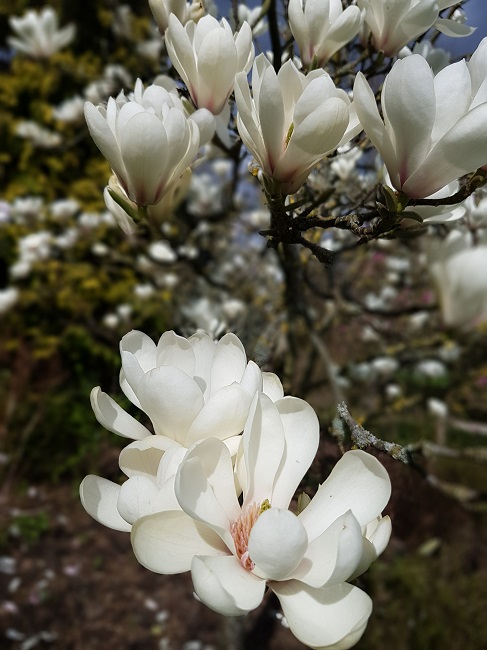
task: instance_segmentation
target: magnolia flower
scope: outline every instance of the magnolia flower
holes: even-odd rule
[[[428,261],[429,271],[435,285],[439,300],[443,321],[446,326],[470,329],[487,322],[487,242],[483,241],[480,245],[473,247],[470,234],[465,234],[454,230],[443,243],[435,246],[431,245],[428,251]]]
[[[387,473],[376,459],[361,451],[347,452],[307,506],[298,516],[288,509],[293,494],[311,463],[318,447],[319,425],[313,409],[304,401],[291,396],[273,402],[263,394],[256,394],[242,437],[243,501],[239,502],[230,454],[221,440],[208,439],[196,444],[189,450],[176,473],[175,492],[180,508],[146,516],[137,520],[132,529],[132,543],[137,559],[154,572],[169,574],[191,570],[195,591],[199,599],[213,610],[228,616],[245,614],[260,605],[267,585],[277,595],[290,628],[300,641],[313,648],[337,647],[349,648],[361,637],[371,611],[371,600],[366,594],[346,581],[362,573],[386,546],[390,533],[390,519],[379,515],[390,497],[390,483]]]
[[[0,316],[6,313],[15,305],[18,300],[19,296],[19,290],[15,287],[8,287],[4,289],[0,289]]]
[[[247,73],[251,67],[254,56],[251,27],[244,21],[238,33],[234,35],[228,22],[224,19],[219,22],[211,16],[205,16],[196,24],[191,20],[184,28],[176,16],[170,15],[168,28],[165,35],[167,50],[171,61],[186,85],[196,108],[206,108],[216,116],[222,112],[234,86],[235,75],[239,72]]]
[[[173,262],[177,260],[177,255],[173,249],[168,241],[164,240],[156,241],[150,243],[147,249],[148,254],[150,258],[158,262],[163,263],[169,263]]]
[[[129,416],[107,395],[96,388],[92,390],[92,404],[96,417],[102,425],[120,435],[138,440],[148,438],[157,445],[163,439],[165,446],[181,445],[188,447],[196,441],[209,436],[225,439],[241,434],[254,392],[262,389],[262,373],[253,361],[247,363],[245,352],[241,342],[234,334],[227,334],[216,343],[206,334],[198,333],[187,339],[166,331],[161,337],[157,345],[142,332],[133,331],[123,337],[120,344],[122,363],[120,382],[121,388],[131,402],[144,411],[152,422],[156,436],[151,436],[149,431]],[[278,381],[276,377],[265,372],[266,384],[272,385]]]
[[[17,136],[30,140],[33,146],[39,148],[48,149],[55,148],[61,145],[62,141],[62,136],[58,133],[52,131],[41,126],[35,122],[30,120],[23,120],[18,122],[15,128],[15,132]]]
[[[255,60],[252,73],[252,97],[245,73],[239,73],[235,80],[235,95],[238,109],[237,126],[244,144],[256,159],[265,176],[279,183],[283,193],[292,194],[304,183],[314,165],[338,146],[345,143],[358,132],[357,123],[351,117],[350,101],[345,91],[336,88],[329,75],[324,70],[314,70],[306,76],[299,72],[292,61],[285,62],[277,74],[265,55],[259,55]]]
[[[75,96],[61,102],[59,105],[53,108],[53,116],[56,120],[67,123],[79,122],[83,117],[84,104],[85,102],[81,96]]]
[[[169,18],[172,13],[176,16],[183,26],[190,20],[197,22],[205,13],[205,4],[204,0],[194,0],[190,3],[185,0],[149,0],[149,4],[155,20],[157,24],[159,31],[164,34],[169,24]]]
[[[49,210],[52,218],[56,220],[62,221],[69,218],[73,216],[80,210],[80,206],[79,202],[75,199],[71,198],[66,198],[64,199],[58,199],[51,202],[49,206]]]
[[[187,119],[181,100],[177,95],[158,85],[151,85],[145,91],[139,79],[130,100],[121,93],[116,99],[110,98],[106,109],[87,102],[85,106],[85,115],[90,132],[97,146],[109,162],[128,198],[139,205],[146,206],[158,203],[194,160],[201,144],[205,143],[212,137],[214,128],[213,117],[205,110],[197,111]]]
[[[254,38],[260,36],[267,31],[268,27],[266,18],[259,19],[262,12],[262,7],[258,6],[251,8],[244,4],[238,4],[237,10],[238,24],[240,25],[246,21],[251,27]],[[230,17],[230,22],[232,29],[236,28],[234,16],[232,10]]]
[[[121,408],[118,404],[98,387],[91,392],[91,403],[97,420],[107,429],[119,435],[133,440],[120,454],[119,465],[129,479],[121,486],[94,475],[86,477],[80,487],[81,500],[88,513],[101,523],[117,530],[130,530],[131,525],[137,518],[131,505],[132,515],[126,516],[125,499],[139,503],[137,516],[169,508],[179,507],[172,495],[175,471],[187,448],[195,442],[211,436],[223,441],[231,454],[235,455],[254,394],[263,388],[275,401],[283,397],[283,390],[279,379],[272,373],[262,373],[255,363],[247,360],[242,344],[234,334],[227,334],[216,343],[206,334],[198,333],[186,339],[171,332],[164,332],[157,345],[142,332],[133,331],[123,337],[120,344],[122,360],[120,383],[122,389],[130,401],[144,411],[151,420],[155,434]]]
[[[432,25],[439,31],[450,37],[462,37],[470,35],[476,29],[467,26],[457,21],[438,17],[440,12],[456,4],[458,0],[387,0],[356,0],[359,8],[365,10],[365,22],[372,35],[372,44],[377,51],[382,51],[388,56],[395,56],[403,46],[425,33]]]
[[[381,103],[384,120],[380,117],[373,92],[362,73],[358,73],[354,87],[354,104],[360,121],[366,133],[379,152],[387,168],[393,186],[411,198],[423,198],[435,193],[449,183],[485,164],[487,160],[487,68],[485,61],[487,54],[487,39],[484,39],[468,63],[463,60],[448,66],[434,76],[428,63],[420,55],[412,55],[396,62],[387,76],[382,91]]]
[[[28,10],[23,17],[10,17],[9,24],[18,37],[10,37],[6,40],[12,48],[36,58],[48,58],[69,44],[74,39],[76,30],[74,25],[68,25],[62,29],[58,29],[58,19],[57,15],[52,7],[46,7],[39,13],[34,10]]]
[[[350,6],[343,10],[341,0],[290,0],[288,9],[289,23],[292,32],[300,51],[301,60],[305,66],[321,67],[342,47],[356,36],[360,28],[362,20],[362,14],[358,7]]]

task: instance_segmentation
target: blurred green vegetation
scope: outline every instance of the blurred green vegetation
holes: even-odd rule
[[[136,53],[135,42],[150,35],[153,27],[147,2],[130,1],[132,37],[114,33],[113,26],[119,2],[92,0],[81,3],[65,1],[50,3],[59,12],[60,26],[75,22],[77,33],[73,44],[44,61],[19,54],[0,63],[0,132],[3,145],[0,155],[1,199],[15,204],[16,199],[41,198],[41,211],[0,223],[0,290],[8,283],[9,270],[19,258],[19,242],[33,233],[49,233],[51,241],[75,233],[73,245],[51,244],[48,257],[34,262],[30,271],[14,282],[20,294],[14,309],[0,316],[0,364],[0,438],[2,450],[10,460],[7,477],[13,472],[19,478],[59,480],[67,476],[81,476],[98,448],[101,430],[88,405],[90,389],[97,384],[116,394],[119,366],[118,341],[133,325],[156,336],[167,328],[172,296],[167,290],[156,290],[150,301],[134,298],[134,288],[147,279],[133,264],[147,242],[129,241],[118,228],[105,223],[97,216],[105,209],[102,194],[111,170],[90,138],[83,118],[67,123],[56,119],[52,109],[59,103],[76,95],[83,97],[86,87],[102,80],[107,65],[122,66],[131,84],[138,74],[153,76],[158,70]],[[8,0],[0,4],[0,46],[4,47],[10,31],[8,17],[22,15],[26,9],[42,9],[46,3]],[[17,127],[25,120],[35,122],[41,127],[61,136],[61,144],[50,147],[37,146],[31,139],[17,135]],[[55,219],[47,207],[50,201],[67,198],[77,201],[80,208],[71,216]],[[105,326],[102,318],[129,302],[130,316],[113,328]],[[109,89],[109,95],[131,89],[116,77]],[[109,254],[97,255],[92,246],[102,242]],[[94,224],[82,225],[80,214],[94,215]]]
[[[358,647],[362,650],[430,650],[434,649],[463,650],[480,650],[487,647],[487,626],[485,622],[485,612],[487,608],[487,570],[485,566],[479,572],[472,564],[471,552],[454,544],[443,544],[434,555],[417,553],[398,554],[387,561],[379,560],[370,567],[364,579],[368,592],[374,601],[374,612],[364,636]]]

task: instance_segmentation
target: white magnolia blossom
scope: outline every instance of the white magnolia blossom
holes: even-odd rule
[[[430,414],[439,419],[443,419],[447,418],[448,414],[448,405],[444,401],[437,398],[431,397],[433,398],[428,398],[427,403],[427,408]]]
[[[330,168],[338,178],[340,181],[345,182],[349,181],[357,175],[357,166],[356,164],[363,154],[363,151],[358,147],[351,147],[345,146],[337,150],[337,155],[330,165]]]
[[[487,163],[487,37],[481,43],[468,63],[464,60],[447,66],[435,76],[426,60],[417,54],[396,62],[387,76],[382,91],[381,102],[384,119],[380,117],[373,91],[362,73],[358,73],[354,87],[354,104],[360,121],[367,135],[379,152],[386,166],[393,186],[412,198],[423,198],[435,193],[449,183]]]
[[[291,396],[273,402],[264,394],[256,394],[244,431],[241,446],[243,500],[240,506],[230,452],[220,440],[208,439],[193,445],[175,473],[175,494],[180,508],[147,515],[137,520],[132,529],[132,544],[137,558],[144,566],[158,573],[171,574],[191,570],[196,596],[214,611],[231,616],[245,614],[260,605],[267,585],[277,595],[290,628],[299,640],[313,648],[348,648],[355,644],[363,633],[372,608],[370,597],[347,581],[362,573],[387,545],[391,530],[389,518],[380,516],[390,496],[390,482],[386,471],[375,458],[361,451],[352,451],[344,455],[309,504],[297,515],[288,509],[294,493],[315,455],[319,440],[319,424],[313,409],[304,401]]]
[[[429,271],[436,288],[443,320],[446,326],[470,329],[483,323],[487,322],[487,242],[483,241],[477,246],[473,246],[471,234],[458,231],[453,231],[441,244],[431,245],[428,251],[428,261]]]
[[[88,84],[84,89],[83,94],[86,99],[94,104],[98,104],[107,100],[109,96],[119,91],[123,88],[133,85],[133,80],[128,71],[122,65],[114,64],[109,64],[104,68],[102,77]]]
[[[382,51],[388,56],[395,56],[403,46],[420,36],[433,26],[441,32],[450,37],[462,37],[470,35],[475,30],[458,21],[439,17],[440,12],[456,4],[458,0],[387,0],[357,0],[357,6],[365,11],[365,22],[372,36],[372,44],[377,51]]]
[[[169,26],[165,35],[167,50],[172,63],[186,85],[196,108],[206,108],[217,116],[223,111],[234,86],[235,75],[241,72],[245,74],[250,70],[254,57],[254,49],[250,25],[244,21],[238,33],[234,35],[228,22],[224,19],[219,22],[211,16],[204,16],[197,24],[190,20],[184,28],[176,16],[169,16]]]
[[[15,132],[17,136],[30,140],[34,146],[43,149],[49,149],[59,147],[62,143],[63,139],[61,134],[52,131],[41,126],[37,122],[30,120],[22,120],[15,125]]]
[[[57,199],[49,204],[49,210],[51,217],[57,221],[63,221],[76,214],[80,210],[80,205],[76,199],[67,198],[65,199]]]
[[[362,13],[357,6],[348,6],[344,11],[341,0],[289,0],[288,13],[290,27],[299,49],[302,62],[306,66],[321,67],[342,47],[356,36],[360,28],[362,20]]]
[[[304,183],[314,165],[332,151],[352,138],[360,128],[351,110],[351,103],[345,91],[336,88],[330,76],[323,70],[312,71],[306,76],[300,73],[292,61],[285,62],[277,74],[268,59],[263,55],[259,55],[254,62],[252,73],[252,97],[245,73],[237,74],[235,84],[235,95],[238,109],[237,122],[239,133],[246,147],[253,155],[265,176],[279,183],[283,193],[292,194]]]
[[[19,296],[19,292],[18,288],[14,287],[8,287],[0,290],[0,316],[1,316],[11,310],[13,306],[17,303]]]
[[[12,217],[21,222],[26,218],[30,219],[37,218],[42,221],[44,209],[44,201],[42,197],[36,196],[28,196],[24,197],[17,197],[10,206],[10,213]]]
[[[160,263],[169,263],[173,262],[177,260],[177,255],[167,240],[158,240],[150,243],[147,249],[147,252],[150,258]]]
[[[149,0],[149,4],[160,33],[164,35],[169,25],[169,18],[171,14],[175,15],[183,26],[190,20],[196,22],[205,15],[206,11],[205,6],[205,0],[194,0],[190,3],[185,0]]]
[[[52,7],[46,7],[41,11],[29,10],[21,17],[10,17],[9,23],[16,36],[7,39],[10,46],[16,50],[24,53],[35,58],[48,58],[72,42],[75,36],[76,30],[74,25],[68,25],[62,29],[58,29],[58,16]]]
[[[106,429],[134,441],[122,450],[119,461],[120,467],[129,480],[121,486],[98,476],[90,475],[83,480],[80,489],[81,500],[88,513],[101,523],[116,530],[128,530],[137,518],[149,512],[178,508],[173,489],[175,471],[187,450],[194,442],[211,437],[224,441],[231,454],[235,455],[254,394],[262,389],[276,401],[283,397],[282,385],[274,373],[262,373],[255,363],[247,360],[242,344],[234,334],[227,334],[216,343],[205,333],[198,333],[186,339],[171,332],[164,332],[157,345],[148,336],[138,331],[133,331],[123,337],[120,344],[122,360],[120,385],[129,400],[145,412],[152,422],[154,434],[124,410],[98,386],[91,392],[91,404],[97,419]],[[125,500],[138,503],[137,517],[133,508],[129,517],[126,512]]]
[[[163,42],[156,30],[154,37],[136,44],[136,53],[154,64],[158,64],[160,61],[164,43]]]
[[[156,435],[150,437],[151,441],[164,440],[166,445],[181,445],[188,447],[198,440],[211,436],[226,439],[241,433],[255,391],[262,388],[262,373],[253,361],[247,362],[244,349],[239,339],[233,334],[227,334],[216,343],[206,334],[198,333],[187,339],[170,332],[164,332],[157,345],[142,332],[133,331],[122,338],[120,345],[122,361],[122,367],[120,379],[121,388],[131,402],[143,410],[151,420]],[[92,404],[96,417],[107,428],[120,435],[138,440],[149,436],[150,432],[123,411],[105,394],[96,387],[92,393]],[[119,416],[124,419],[117,424]]]
[[[85,101],[81,96],[75,96],[61,102],[59,105],[53,108],[53,117],[57,120],[66,123],[78,122],[82,121]]]
[[[238,4],[237,11],[237,16],[240,25],[246,21],[251,27],[254,38],[260,36],[267,31],[268,27],[266,18],[258,19],[262,12],[262,7],[258,6],[251,8],[244,4]],[[232,10],[230,17],[230,24],[235,31],[235,22]]]
[[[109,162],[128,198],[139,205],[146,206],[158,203],[173,186],[193,162],[201,145],[207,142],[213,135],[214,125],[213,116],[204,109],[197,111],[187,119],[182,102],[176,94],[154,84],[144,90],[139,79],[129,100],[122,92],[116,99],[110,97],[106,108],[86,102],[85,116],[91,134],[97,146]]]

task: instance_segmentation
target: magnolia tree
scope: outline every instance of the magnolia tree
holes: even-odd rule
[[[157,342],[135,329],[121,339],[120,388],[139,414],[135,418],[98,386],[91,393],[92,408],[101,426],[129,440],[118,460],[126,478],[121,485],[91,474],[81,482],[81,501],[90,515],[106,526],[130,534],[135,556],[143,566],[162,575],[190,571],[197,599],[224,616],[241,616],[260,606],[267,589],[278,597],[287,624],[299,641],[312,648],[348,649],[358,643],[373,609],[370,597],[353,583],[385,549],[391,533],[391,520],[382,514],[392,493],[389,477],[381,463],[364,449],[371,445],[406,463],[409,453],[392,441],[382,441],[355,423],[342,399],[347,381],[392,378],[399,362],[388,355],[350,369],[349,377],[341,376],[323,341],[327,325],[337,314],[412,314],[411,332],[433,304],[389,306],[399,291],[391,286],[359,296],[345,285],[368,267],[363,248],[386,251],[394,237],[409,243],[413,261],[390,256],[387,269],[391,284],[428,270],[437,293],[444,325],[469,331],[487,320],[487,275],[486,200],[482,190],[487,174],[487,37],[468,58],[450,62],[450,55],[436,46],[438,33],[457,39],[472,34],[459,3],[446,0],[308,0],[270,1],[253,10],[233,2],[231,21],[215,18],[215,7],[203,0],[148,0],[159,31],[151,50],[164,73],[140,80],[106,101],[87,101],[83,109],[90,135],[112,169],[103,195],[108,212],[133,242],[142,230],[157,234],[147,249],[152,261],[170,264],[183,257],[196,260],[185,240],[174,246],[168,219],[200,193],[194,216],[216,214],[226,227],[218,232],[206,224],[214,264],[193,269],[216,290],[213,323],[200,317],[210,311],[209,301],[192,306],[195,321],[206,329],[186,338],[167,330]],[[320,425],[314,409],[303,399],[285,394],[280,378],[249,360],[238,336],[227,333],[222,310],[246,309],[235,273],[237,250],[248,278],[256,259],[243,257],[258,237],[265,238],[270,255],[251,298],[275,310],[269,297],[283,288],[279,316],[268,315],[269,329],[288,331],[282,345],[293,357],[291,374],[300,371],[298,350],[305,344],[325,367],[338,416],[332,425],[343,455],[312,497],[293,498],[318,450]],[[48,57],[75,36],[72,28],[59,30],[51,12],[11,20],[16,34],[10,45],[33,57]],[[245,239],[225,217],[239,212],[238,185],[253,192],[253,203],[263,203],[246,222]],[[219,206],[215,186],[224,177],[231,190],[230,202]],[[343,422],[349,426],[354,449],[344,452]],[[378,339],[377,322],[370,321],[363,338]],[[424,376],[436,372],[433,361],[415,369]],[[153,266],[139,262],[138,270],[153,278]],[[386,395],[393,400],[400,390],[392,381]],[[2,300],[10,306],[16,300],[14,288]],[[320,281],[324,275],[333,278],[324,290]],[[200,223],[191,232],[205,233]],[[277,368],[282,351],[273,356]]]

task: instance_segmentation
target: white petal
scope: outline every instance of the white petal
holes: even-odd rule
[[[389,541],[392,530],[392,524],[389,516],[380,517],[378,524],[374,531],[370,535],[367,526],[366,534],[369,539],[375,548],[376,556],[377,557],[381,555],[385,549]]]
[[[93,475],[88,475],[83,480],[80,486],[80,496],[81,502],[86,511],[98,522],[110,528],[125,532],[131,531],[131,525],[120,516],[117,507],[118,498],[120,491],[120,485],[114,483],[104,478]]]
[[[152,420],[156,433],[169,437],[183,444],[189,429],[196,416],[203,406],[204,400],[200,389],[193,379],[182,370],[168,366],[160,366],[143,375],[137,386],[137,394],[142,407]]]
[[[385,82],[382,94],[382,104],[386,128],[393,142],[398,165],[400,181],[402,185],[424,160],[429,151],[436,110],[433,74],[429,65],[425,59],[419,55],[412,55],[395,63]]]
[[[311,156],[323,157],[330,151],[337,147],[344,134],[349,122],[349,115],[348,106],[339,98],[333,97],[327,100],[310,114],[295,128],[289,144],[288,151],[293,147],[297,147]]]
[[[230,452],[225,444],[216,439],[209,439],[195,446],[186,454],[186,459],[190,459],[196,456],[200,463],[205,477],[211,487],[216,498],[231,522],[236,521],[241,514],[241,510],[234,487],[233,469]]]
[[[349,511],[340,517],[318,537],[310,543],[301,563],[291,577],[300,580],[313,587],[329,586],[348,580],[356,570],[362,556],[363,540],[361,528],[354,516]]]
[[[274,402],[284,397],[284,390],[281,381],[277,375],[271,372],[263,372],[262,375],[263,383],[263,387],[262,391]]]
[[[181,336],[176,335],[173,331],[166,331],[161,337],[157,345],[157,353],[156,362],[157,366],[163,365],[176,367],[182,370],[192,377],[194,373],[196,360],[193,348],[188,340]]]
[[[201,458],[196,455],[198,446],[202,444],[203,448],[211,441],[207,440],[199,443],[189,452],[187,457],[181,464],[176,475],[175,490],[177,498],[182,509],[194,519],[203,523],[215,531],[224,541],[232,553],[234,549],[234,542],[230,532],[231,522],[227,512],[226,513],[228,503],[221,504],[205,474],[205,467]],[[227,463],[222,457],[216,470],[218,473],[223,467],[223,475],[228,477],[229,471],[224,469],[228,464],[231,472],[231,460],[227,449],[221,442],[214,440],[219,443],[222,456],[226,451]],[[219,485],[220,492],[226,488],[230,497],[233,492],[236,499],[233,477]]]
[[[211,371],[211,385],[210,392],[213,394],[222,387],[240,381],[247,365],[245,350],[240,340],[233,334],[226,334],[216,345]]]
[[[367,526],[363,540],[362,554],[359,562],[355,570],[349,576],[346,580],[350,581],[363,574],[384,550],[388,544],[392,530],[390,518],[387,516],[378,519]],[[371,526],[375,527],[372,533],[369,529]]]
[[[265,147],[271,169],[274,170],[278,162],[284,151],[284,144],[287,130],[291,125],[284,125],[284,109],[282,91],[278,78],[273,68],[270,67],[265,71],[259,97],[258,112],[261,129]]]
[[[443,18],[439,18],[435,21],[434,25],[437,30],[447,36],[452,37],[465,37],[471,35],[476,29],[476,27],[471,27],[453,20]]]
[[[226,101],[233,88],[234,78],[237,71],[237,54],[232,34],[219,28],[211,31],[204,39],[198,51],[197,67],[199,76],[197,106],[201,108],[206,108],[217,116],[223,109]]]
[[[128,122],[126,128],[120,135],[120,147],[128,178],[128,196],[137,203],[144,206],[156,204],[161,200],[165,188],[170,177],[170,172],[167,168],[167,154],[168,140],[165,129],[160,119],[148,112],[143,112],[132,117]]]
[[[133,330],[123,336],[120,342],[120,353],[129,352],[135,356],[141,368],[144,373],[152,369],[156,366],[156,345],[152,339],[143,332],[137,330]]]
[[[200,134],[200,146],[202,146],[209,143],[214,136],[216,127],[215,119],[212,113],[204,108],[202,108],[197,110],[187,118],[197,123]]]
[[[151,500],[156,497],[158,491],[154,481],[144,476],[134,476],[123,483],[120,490],[117,505],[118,510],[123,519],[132,524],[137,520],[148,513],[149,504]]]
[[[251,399],[253,399],[255,392],[262,389],[262,374],[260,369],[255,362],[249,361],[240,382],[241,386],[246,389],[249,394]]]
[[[244,508],[253,502],[260,503],[271,498],[275,477],[285,451],[285,441],[283,424],[278,410],[266,395],[257,393],[254,398],[244,430],[242,442],[247,478],[245,482],[247,489],[243,505]]]
[[[222,440],[242,433],[244,425],[248,415],[251,402],[251,398],[247,390],[238,384],[235,383],[229,386],[225,386],[211,396],[209,400],[200,411],[191,425],[184,444],[188,448],[194,443],[205,438],[213,437]]]
[[[144,566],[155,573],[170,574],[175,574],[187,571],[191,568],[192,559],[196,555],[223,555],[229,552],[219,537],[209,528],[196,522],[182,511],[167,511],[143,517],[135,522],[132,528],[131,541],[136,558]]]
[[[122,367],[120,373],[120,385],[122,390],[129,400],[135,405],[140,408],[142,408],[136,392],[138,384],[144,374],[140,364],[136,356],[129,352],[122,351],[121,353]]]
[[[101,390],[99,386],[92,389],[90,397],[92,408],[96,418],[100,424],[110,431],[118,435],[136,440],[144,438],[150,434],[150,431],[118,405],[112,398]]]
[[[447,184],[487,163],[487,104],[483,104],[474,108],[461,118],[434,147],[422,165],[408,180],[404,185],[403,189],[410,197],[421,198],[437,191]]]
[[[320,487],[310,503],[300,515],[300,520],[306,528],[310,542],[317,537],[340,516],[350,509],[361,526],[365,526],[379,515],[389,500],[391,489],[390,479],[385,469],[376,458],[367,453],[360,450],[353,450],[345,453],[336,465],[327,479]]]
[[[85,116],[90,133],[97,146],[100,150],[102,154],[108,161],[115,172],[120,176],[125,176],[125,168],[120,151],[119,145],[109,127],[106,120],[97,108],[88,101],[85,105]]]
[[[119,465],[122,471],[128,476],[143,475],[155,479],[158,474],[159,465],[165,451],[178,445],[173,440],[163,436],[151,435],[139,441],[135,441],[124,448],[121,452],[119,458]]]
[[[468,110],[471,99],[472,92],[470,76],[467,65],[463,60],[446,67],[435,76],[434,81],[437,108],[432,136],[434,142],[444,135]]]
[[[288,510],[272,507],[261,514],[253,526],[248,541],[248,550],[250,559],[255,563],[254,573],[264,579],[277,580],[283,580],[296,568],[301,561],[308,546],[308,541],[306,532],[296,516]]]
[[[379,114],[374,94],[363,74],[359,72],[356,78],[353,91],[354,95],[354,104],[358,118],[368,137],[379,152],[389,172],[392,181],[395,185],[399,185],[399,173],[393,145]]]
[[[179,21],[174,14],[170,14],[169,19],[169,27],[165,33],[165,42],[168,53],[172,63],[181,76],[192,96],[195,92],[195,89],[190,82],[196,83],[198,77],[193,48],[187,33]]]
[[[261,603],[265,589],[265,581],[258,578],[243,568],[234,556],[220,557],[195,556],[191,566],[192,577],[195,591],[199,599],[211,609],[225,616],[236,616],[245,614],[254,609]]]
[[[278,471],[272,494],[272,506],[277,507],[287,508],[298,486],[304,475],[309,468],[317,452],[319,441],[319,424],[318,419],[312,407],[306,402],[298,398],[288,396],[276,402],[275,405],[279,412],[284,429],[285,441],[285,453]]]
[[[312,648],[343,650],[350,648],[357,643],[363,633],[372,610],[372,602],[368,595],[359,589],[346,583],[327,588],[315,589],[298,581],[291,580],[283,582],[273,582],[268,584],[278,597],[288,624],[294,635],[303,643]]]

